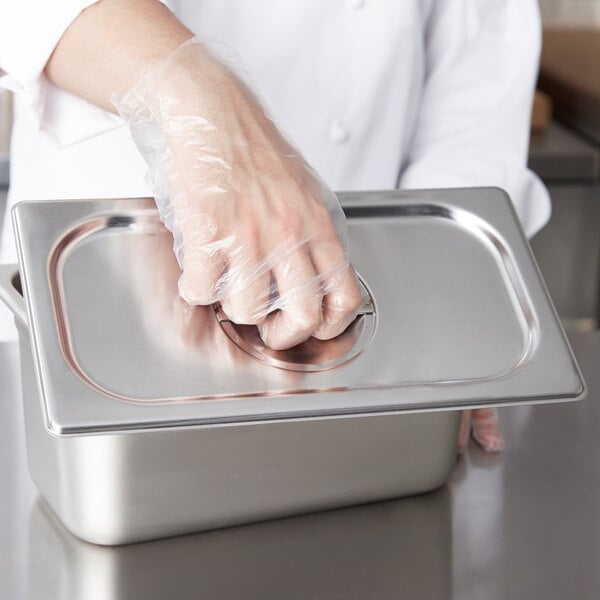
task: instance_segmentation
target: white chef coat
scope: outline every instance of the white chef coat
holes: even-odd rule
[[[168,3],[180,19],[200,37],[224,39],[236,48],[276,118],[327,183],[336,190],[451,187],[496,185],[509,191],[528,236],[545,224],[551,211],[547,192],[537,177],[526,168],[530,111],[541,41],[537,0],[176,0]],[[144,179],[146,168],[121,120],[53,86],[42,76],[44,66],[66,27],[94,0],[22,0],[18,3],[0,0],[0,68],[6,72],[0,84],[16,91],[11,156],[9,206],[20,200],[152,195]],[[0,263],[17,260],[7,213],[3,229]]]

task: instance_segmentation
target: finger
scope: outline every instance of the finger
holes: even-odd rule
[[[290,255],[282,262],[276,265],[273,271],[275,278],[278,292],[278,296],[275,300],[274,305],[278,310],[269,314],[265,320],[259,326],[259,330],[264,343],[276,350],[287,349],[308,339],[321,323],[321,312],[322,294],[315,270],[306,248],[303,247]]]
[[[487,452],[501,452],[504,448],[504,439],[500,431],[496,409],[492,408],[483,408],[472,410],[472,435],[482,449]]]
[[[325,282],[325,289],[332,290],[324,296],[322,306],[322,323],[312,335],[318,339],[325,340],[334,338],[343,333],[354,320],[361,305],[361,295],[357,276],[352,266],[348,266],[340,281],[333,285],[329,282]]]
[[[458,439],[458,452],[463,453],[468,443],[471,429],[471,410],[466,410],[462,412],[460,427]]]
[[[188,244],[183,253],[183,271],[178,283],[179,294],[189,305],[207,305],[217,301],[222,297],[223,278],[227,264],[224,255],[220,252],[209,253],[202,247],[191,248]]]
[[[221,303],[222,308],[226,315],[234,322],[240,324],[257,324],[263,321],[269,311],[270,295],[270,285],[271,279],[268,265],[261,257],[256,247],[249,242],[242,246],[230,257],[227,276],[228,288],[226,292],[226,297]]]
[[[326,240],[311,244],[311,257],[321,283],[324,296],[322,308],[322,325],[313,333],[314,337],[324,340],[333,338],[342,333],[354,319],[361,304],[360,286],[353,268],[348,265],[348,255],[336,235]]]

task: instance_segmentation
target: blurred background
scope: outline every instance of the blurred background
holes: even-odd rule
[[[600,0],[540,0],[544,28],[543,47],[538,87],[542,95],[537,96],[533,115],[529,162],[531,168],[541,176],[550,191],[553,205],[552,221],[532,240],[532,246],[558,311],[567,329],[573,332],[598,328],[600,313],[600,82]]]
[[[544,27],[543,48],[538,89],[534,105],[529,160],[530,167],[544,180],[552,196],[553,214],[551,221],[532,241],[532,247],[560,316],[567,331],[585,331],[598,328],[600,318],[600,0],[539,0]],[[9,178],[9,148],[12,106],[10,94],[0,92],[0,218],[3,213]]]

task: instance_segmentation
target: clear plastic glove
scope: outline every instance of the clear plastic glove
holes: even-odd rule
[[[355,273],[349,263],[345,232],[345,219],[336,197],[280,132],[250,88],[235,73],[241,62],[225,46],[218,46],[220,58],[195,38],[179,46],[169,57],[155,67],[122,98],[112,100],[129,127],[134,141],[149,166],[149,176],[161,218],[174,237],[174,250],[183,272],[179,281],[179,294],[190,304],[206,305],[219,301],[228,317],[238,323],[257,324],[264,342],[275,350],[291,347],[311,337],[330,339],[341,333],[354,318],[360,305],[360,294]]]
[[[477,443],[484,451],[493,453],[500,452],[504,449],[504,439],[499,427],[497,411],[493,408],[483,408],[463,411],[459,434],[458,447],[458,452],[463,452],[469,441],[470,434],[474,438]]]

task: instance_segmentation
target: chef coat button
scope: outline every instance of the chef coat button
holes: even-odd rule
[[[342,122],[338,119],[334,119],[331,123],[329,131],[329,135],[330,141],[336,144],[343,144],[347,142],[350,136],[349,132]]]
[[[363,8],[365,4],[365,0],[347,0],[347,5],[350,9],[354,9],[355,10]]]

